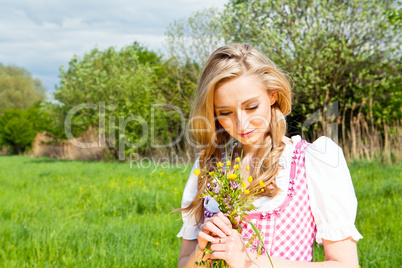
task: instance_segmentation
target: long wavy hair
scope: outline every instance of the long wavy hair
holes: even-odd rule
[[[196,89],[190,115],[191,129],[200,129],[204,131],[193,132],[193,136],[198,144],[207,145],[202,151],[199,158],[200,167],[209,171],[222,156],[222,148],[233,139],[224,129],[216,119],[213,97],[218,84],[241,76],[257,76],[270,94],[277,92],[277,100],[271,107],[271,121],[261,146],[257,149],[255,156],[258,162],[251,175],[255,179],[249,184],[248,189],[260,189],[259,180],[263,181],[266,187],[258,196],[274,197],[280,190],[276,185],[275,178],[281,166],[279,161],[286,144],[281,140],[286,133],[287,125],[285,118],[291,111],[291,85],[289,76],[262,53],[251,45],[234,43],[220,47],[213,52],[205,64]],[[198,197],[204,192],[209,178],[204,170],[198,177],[197,194],[189,206],[179,210],[194,215],[198,225],[204,220],[203,199]]]

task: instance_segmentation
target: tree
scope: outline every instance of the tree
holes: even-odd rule
[[[394,81],[399,72],[390,72],[391,67],[400,66],[401,36],[385,14],[396,8],[396,3],[391,1],[354,0],[350,1],[328,1],[324,0],[292,1],[231,0],[225,7],[218,22],[221,34],[227,43],[236,42],[248,42],[259,48],[282,68],[290,72],[294,82],[294,109],[289,119],[294,130],[300,129],[301,125],[313,112],[320,111],[324,115],[329,104],[338,101],[340,111],[353,111],[353,107],[366,103],[362,110],[374,120],[373,111],[376,100],[392,94]],[[327,119],[321,115],[321,124],[325,135]],[[388,117],[380,107],[376,112]],[[338,114],[338,121],[342,114]],[[291,121],[298,121],[296,125]]]
[[[189,105],[199,77],[203,65],[211,53],[220,46],[223,45],[223,39],[219,37],[219,30],[217,27],[218,13],[214,8],[210,8],[195,12],[191,17],[178,19],[169,25],[165,33],[165,45],[168,52],[168,59],[164,62],[167,69],[167,81],[165,81],[163,95],[166,96],[168,103],[175,105],[181,108],[186,118],[189,114],[190,109]]]
[[[37,133],[31,120],[29,114],[26,110],[14,109],[9,110],[5,110],[0,117],[0,147],[4,146],[8,147],[8,151],[13,154],[21,154],[31,148],[34,139]]]
[[[162,130],[167,129],[168,116],[159,110],[152,113],[152,104],[165,102],[157,87],[159,75],[163,73],[160,56],[142,46],[135,41],[132,45],[124,47],[118,51],[111,47],[103,51],[96,48],[84,55],[81,59],[76,56],[69,62],[68,69],[60,68],[60,74],[61,82],[54,93],[55,99],[62,103],[63,116],[67,115],[71,109],[84,105],[73,114],[71,127],[72,135],[77,136],[92,127],[98,128],[105,136],[105,148],[113,157],[122,159],[125,155],[134,152],[145,154],[150,153],[151,147],[150,133],[151,129],[157,133],[166,133]],[[119,145],[124,143],[139,144],[146,140],[141,146],[129,146],[122,151]],[[157,143],[168,143],[166,135],[155,136]],[[104,129],[99,123],[104,117]],[[148,128],[148,133],[144,127],[144,123]],[[152,116],[156,120],[152,123]]]
[[[165,79],[161,80],[160,86],[161,92],[165,98],[167,103],[179,108],[182,113],[185,120],[189,119],[190,107],[197,84],[198,79],[202,70],[202,66],[213,51],[223,44],[223,39],[218,36],[218,32],[216,20],[219,19],[217,10],[209,8],[195,12],[192,16],[184,18],[177,19],[166,28],[164,44],[168,52],[164,61],[165,71]],[[169,127],[170,139],[175,140],[178,135],[184,131],[181,119],[177,113],[173,113],[170,122]],[[176,152],[182,155],[185,151],[189,156],[192,149],[183,139],[176,145]]]
[[[0,63],[0,116],[4,110],[11,109],[26,109],[33,105],[35,102],[43,100],[45,97],[45,91],[40,80],[36,78],[33,78],[31,74],[26,70],[22,68],[14,66],[6,66]]]

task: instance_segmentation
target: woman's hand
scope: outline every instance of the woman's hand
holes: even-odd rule
[[[200,249],[204,250],[208,242],[219,242],[219,239],[225,238],[238,231],[232,230],[231,223],[227,217],[221,212],[219,212],[212,217],[205,219],[204,223],[201,226],[197,236],[198,242]]]
[[[201,226],[199,231],[197,237],[198,242],[196,248],[198,247],[201,252],[203,252],[207,246],[208,242],[218,242],[220,239],[225,238],[233,233],[230,221],[221,211],[210,218],[206,218]],[[210,254],[206,254],[203,259],[209,259]]]
[[[204,250],[208,242],[211,242],[211,249],[213,253],[209,255],[209,258],[214,259],[223,259],[228,263],[230,267],[245,267],[248,259],[247,252],[241,236],[237,230],[232,229],[232,225],[228,218],[221,212],[210,218],[207,218],[200,228],[198,235],[198,244],[201,249]]]
[[[226,261],[231,268],[242,267],[249,267],[252,262],[250,258],[247,253],[248,252],[244,245],[242,238],[240,233],[233,229],[232,230],[232,234],[224,238],[218,239],[218,241],[212,242],[211,249],[214,252],[208,256],[212,259],[222,259]]]

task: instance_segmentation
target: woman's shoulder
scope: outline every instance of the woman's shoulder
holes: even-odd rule
[[[330,138],[326,136],[321,136],[309,145],[306,151],[306,160],[317,165],[321,165],[328,166],[333,168],[340,167],[340,163],[345,160],[344,157],[342,148],[334,141]]]

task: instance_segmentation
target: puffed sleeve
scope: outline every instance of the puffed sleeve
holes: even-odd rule
[[[181,204],[181,208],[184,208],[190,205],[190,204],[196,195],[197,191],[197,185],[198,177],[194,174],[194,170],[200,168],[199,157],[198,157],[194,164],[183,192],[183,195]],[[183,239],[192,240],[197,239],[198,227],[196,223],[195,216],[182,212],[183,225],[180,231],[177,235],[177,237],[182,237]]]
[[[342,240],[350,236],[356,241],[363,238],[356,228],[355,223],[357,208],[357,201],[349,170],[342,150],[334,141],[327,137],[323,136],[312,143],[306,151],[305,160],[305,166],[311,210],[317,226],[316,242],[321,245],[322,239],[334,241]]]

